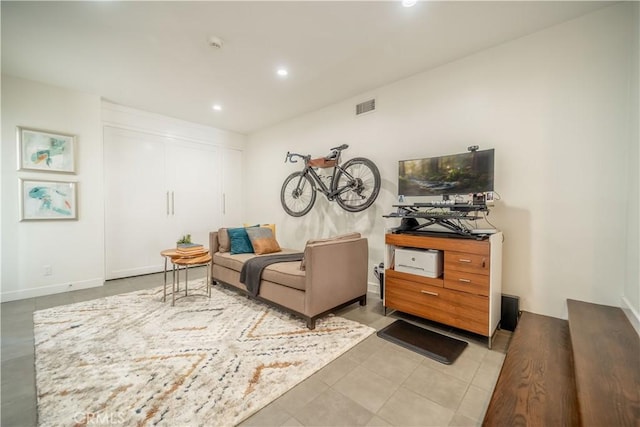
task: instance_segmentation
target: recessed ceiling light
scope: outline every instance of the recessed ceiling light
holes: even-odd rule
[[[405,7],[410,7],[415,6],[415,5],[417,2],[417,0],[402,0],[402,5]]]
[[[278,76],[284,77],[288,76],[288,70],[284,68],[279,68],[276,73],[277,73]]]
[[[216,111],[220,111],[222,110],[222,106],[218,104],[214,104],[212,108],[214,108],[212,109]]]

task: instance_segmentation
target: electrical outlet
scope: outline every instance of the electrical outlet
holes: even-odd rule
[[[487,206],[494,206],[495,204],[495,199],[494,192],[489,191],[491,192],[485,192],[485,202]]]
[[[51,276],[52,274],[52,267],[50,265],[47,265],[43,266],[43,275],[46,276]]]

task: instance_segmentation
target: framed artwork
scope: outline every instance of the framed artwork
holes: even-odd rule
[[[70,173],[75,173],[75,136],[61,133],[18,127],[17,131],[18,137],[18,166],[20,170],[31,170]]]
[[[77,219],[76,183],[72,182],[39,180],[27,179],[20,179],[20,221],[31,220],[61,220],[68,219],[73,220]]]

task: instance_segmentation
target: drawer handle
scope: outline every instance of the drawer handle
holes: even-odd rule
[[[440,295],[438,293],[424,290],[421,290],[421,293],[427,294],[429,295],[436,296]]]
[[[459,259],[459,262],[469,263],[473,262],[469,259]]]
[[[461,282],[469,283],[472,281],[469,279],[459,278],[460,283]]]

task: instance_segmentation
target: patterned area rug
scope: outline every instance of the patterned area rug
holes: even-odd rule
[[[140,291],[34,312],[37,396],[39,424],[43,426],[124,425],[196,426],[201,425],[229,426],[239,423],[373,333],[374,329],[339,317],[329,316],[318,320],[315,331],[308,330],[302,320],[217,286],[212,289],[212,298],[189,297],[176,302],[176,306],[161,302],[162,288]]]

